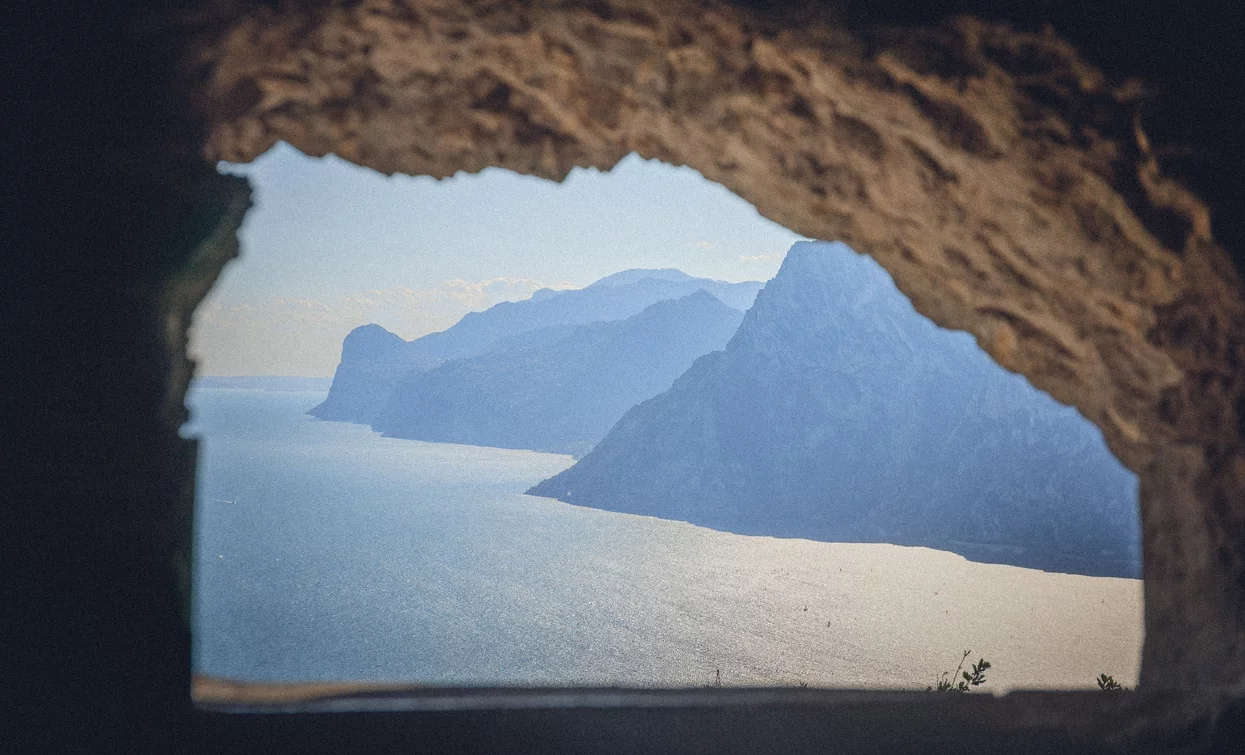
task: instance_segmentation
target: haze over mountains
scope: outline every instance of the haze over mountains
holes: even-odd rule
[[[1078,414],[993,363],[966,334],[945,331],[914,311],[881,267],[840,244],[801,242],[791,249],[778,275],[764,287],[725,350],[704,355],[667,391],[632,408],[588,455],[570,468],[528,491],[580,505],[681,520],[744,534],[921,545],[954,551],[973,559],[1092,574],[1139,576],[1139,528],[1136,479],[1108,452],[1098,431]]]
[[[943,330],[916,312],[880,266],[839,243],[801,242],[792,247],[777,276],[766,284],[713,282],[672,270],[627,270],[577,291],[539,290],[526,301],[505,303],[467,316],[448,330],[408,342],[374,324],[358,328],[347,337],[329,396],[311,415],[366,424],[389,437],[567,453],[582,457],[575,465],[527,491],[579,505],[679,520],[743,534],[927,546],[960,553],[972,559],[1088,574],[1139,576],[1140,532],[1136,479],[1108,451],[1098,430],[1079,415],[992,362],[967,334]]]
[[[395,387],[405,377],[432,369],[450,360],[477,356],[508,345],[506,339],[517,338],[519,344],[535,338],[556,338],[557,332],[544,330],[552,326],[566,326],[625,319],[662,300],[676,299],[703,289],[736,310],[747,310],[762,284],[758,282],[731,283],[693,277],[676,270],[660,270],[630,270],[608,276],[583,289],[565,291],[539,290],[525,301],[500,303],[483,312],[470,313],[449,329],[408,342],[376,325],[366,325],[352,331],[343,342],[342,357],[326,400],[308,412],[317,418],[371,424],[388,402]]]
[[[700,356],[723,347],[737,329],[744,315],[702,289],[681,298],[659,301],[627,319],[572,326],[550,326],[476,357],[452,360],[432,370],[413,374],[400,382],[373,423],[373,428],[388,436],[431,441],[525,449],[581,455],[590,450],[630,407],[663,391]]]

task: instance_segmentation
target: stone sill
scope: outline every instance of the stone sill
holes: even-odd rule
[[[285,731],[351,745],[355,736],[385,738],[384,718],[416,731],[447,716],[470,719],[473,732],[489,741],[520,728],[545,740],[538,751],[618,749],[625,751],[721,751],[708,745],[731,731],[727,750],[779,747],[784,751],[927,751],[945,746],[975,752],[977,745],[995,751],[1071,752],[1158,751],[1213,748],[1217,737],[1215,711],[1220,711],[1227,696],[1169,691],[1014,691],[1003,695],[792,688],[628,689],[616,688],[439,688],[371,683],[256,684],[197,675],[191,688],[195,703],[208,727],[232,742]]]

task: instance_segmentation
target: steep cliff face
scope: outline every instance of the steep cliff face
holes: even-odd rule
[[[529,491],[582,505],[680,519],[737,532],[834,540],[897,542],[955,550],[971,558],[1065,571],[1136,576],[1139,566],[1139,523],[1136,480],[1109,454],[1098,431],[1076,413],[991,362],[966,334],[944,331],[916,313],[880,267],[840,244],[802,243],[792,248],[778,276],[766,285],[725,350],[702,357],[666,392],[630,410],[603,441],[576,465]]]
[[[662,301],[625,320],[579,326],[546,343],[508,345],[482,356],[450,361],[438,368],[409,377],[396,388],[386,406],[373,423],[373,428],[392,437],[581,454],[592,448],[630,407],[663,391],[701,355],[723,347],[738,328],[744,312],[731,308],[704,290],[679,299]],[[531,336],[542,336],[548,331],[535,331]]]
[[[625,319],[657,302],[686,296],[702,289],[740,310],[748,308],[761,286],[759,282],[730,283],[693,277],[676,270],[628,270],[600,280],[584,289],[554,292],[544,288],[525,301],[500,303],[484,311],[469,313],[451,328],[407,342],[374,324],[352,330],[343,345],[343,355],[327,398],[308,413],[323,419],[370,424],[384,407],[401,379],[432,369],[450,360],[477,356],[508,344],[510,339],[552,339],[550,328]]]
[[[328,396],[323,402],[310,410],[308,414],[326,420],[360,421],[356,418],[369,415],[375,406],[384,401],[388,393],[388,386],[411,366],[403,359],[402,348],[408,342],[374,323],[353,329],[343,341],[341,360],[335,372]]]

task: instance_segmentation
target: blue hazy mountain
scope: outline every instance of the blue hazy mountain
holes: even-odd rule
[[[308,412],[322,419],[370,423],[387,403],[394,388],[404,377],[434,368],[450,360],[481,355],[506,344],[507,339],[554,326],[583,324],[624,319],[657,302],[683,297],[702,289],[737,310],[747,310],[762,284],[758,282],[731,283],[694,277],[673,269],[657,270],[630,270],[608,276],[582,289],[561,291],[541,288],[525,301],[500,303],[484,311],[469,313],[449,329],[408,342],[376,325],[361,326],[350,333],[343,343],[342,357],[326,400]]]
[[[556,326],[518,335],[484,355],[452,361],[402,380],[371,426],[389,437],[579,454],[589,451],[632,406],[662,392],[700,356],[725,346],[745,315],[702,289],[683,298],[659,301],[629,318],[572,327]]]
[[[528,491],[579,505],[677,519],[737,533],[928,546],[958,552],[971,559],[1090,574],[1138,576],[1140,530],[1137,480],[1108,451],[1099,431],[1077,413],[994,364],[967,334],[943,330],[915,311],[878,264],[840,244],[800,242],[790,250],[777,276],[764,287],[726,348],[700,358],[665,392],[631,409],[592,451],[570,468]]]
[[[281,376],[198,376],[193,379],[193,383],[197,388],[216,390],[224,389],[241,390],[256,390],[286,392],[320,392],[327,391],[331,384],[331,378],[323,377]]]
[[[335,372],[328,394],[322,403],[307,412],[322,419],[360,421],[373,415],[375,408],[386,399],[394,381],[411,368],[403,352],[408,342],[378,325],[370,324],[354,328],[343,341],[341,360]]]

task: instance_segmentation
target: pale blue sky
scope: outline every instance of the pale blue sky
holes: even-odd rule
[[[256,201],[241,230],[242,258],[231,263],[196,315],[190,347],[203,375],[332,375],[344,335],[357,326],[374,321],[408,339],[446,328],[468,311],[483,309],[505,299],[522,299],[541,286],[579,287],[618,270],[637,267],[675,267],[694,275],[733,281],[769,279],[776,271],[787,248],[801,237],[759,216],[751,205],[691,170],[630,156],[608,173],[577,169],[561,184],[494,169],[439,181],[424,177],[384,176],[333,157],[312,159],[281,143],[251,164],[221,167],[251,177]]]

